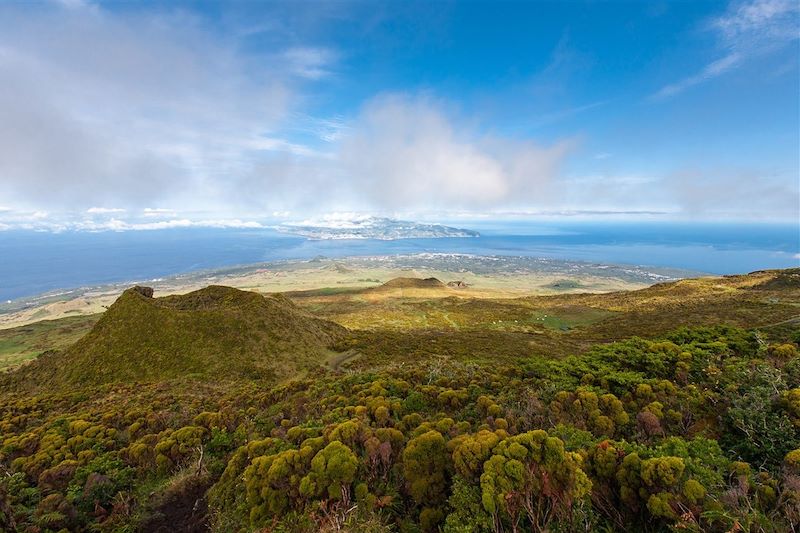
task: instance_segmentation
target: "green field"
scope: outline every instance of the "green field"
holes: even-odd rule
[[[63,318],[56,320],[41,321],[29,325],[0,330],[0,370],[7,370],[35,358],[40,354],[48,350],[56,350],[65,348],[73,344],[88,332],[97,321],[100,315],[89,315]]]

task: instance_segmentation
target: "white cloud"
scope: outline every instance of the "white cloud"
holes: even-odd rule
[[[732,2],[724,15],[712,21],[712,26],[720,32],[730,47],[741,47],[774,46],[800,37],[800,24],[798,24],[798,15],[800,15],[800,4],[794,0],[752,0]]]
[[[51,219],[29,215],[27,216],[20,216],[13,220],[7,220],[0,223],[0,230],[21,229],[52,232],[79,231],[99,232],[106,231],[147,231],[182,228],[225,228],[260,229],[266,227],[261,223],[253,220],[231,219],[201,219],[177,218],[155,221],[127,220],[114,217],[103,219],[74,219],[69,217]]]
[[[521,204],[541,201],[548,193],[549,185],[563,159],[575,143],[569,139],[545,147],[529,142],[499,138],[482,134],[470,127],[467,121],[449,118],[436,103],[426,98],[410,98],[398,95],[378,97],[367,105],[342,140],[340,155],[343,171],[357,192],[366,197],[369,204],[387,208],[428,207],[489,207],[501,204]]]
[[[125,209],[119,208],[94,207],[89,208],[85,211],[90,214],[103,214],[122,213],[126,211]]]
[[[104,223],[91,223],[77,224],[72,227],[78,229],[94,231],[143,231],[167,229],[196,227],[217,228],[239,228],[256,229],[265,227],[260,223],[255,221],[245,221],[237,219],[192,220],[183,218],[185,219],[173,219],[155,222],[128,222],[116,219],[112,219]]]
[[[313,226],[327,228],[349,229],[360,227],[364,223],[369,223],[375,219],[372,215],[356,212],[333,212],[299,221],[289,221],[282,224],[284,226]]]
[[[0,196],[13,207],[20,223],[35,227],[134,230],[197,225],[196,213],[215,218],[219,227],[257,227],[256,223],[223,217],[286,218],[290,212],[299,219],[323,211],[439,211],[568,210],[686,206],[687,214],[704,209],[674,187],[669,188],[643,168],[641,177],[624,168],[617,176],[562,177],[561,169],[578,143],[572,138],[533,141],[489,131],[478,121],[484,108],[471,115],[455,112],[447,102],[421,96],[383,95],[368,101],[361,109],[312,117],[315,103],[328,110],[335,102],[308,89],[316,81],[335,85],[340,51],[305,44],[278,20],[261,29],[268,45],[238,41],[254,34],[209,25],[182,9],[106,9],[101,5],[71,0],[69,9],[54,3],[32,7],[17,3],[0,3]],[[657,97],[669,97],[738,67],[760,54],[797,38],[797,3],[775,0],[733,3],[725,14],[707,23],[720,42],[715,59],[691,76],[661,88]],[[522,113],[526,125],[546,123],[604,106],[604,100],[551,113]],[[624,159],[603,152],[585,155],[594,165],[610,171]],[[67,207],[77,213],[72,220],[34,219],[36,209],[58,214]],[[752,190],[727,201],[740,203],[758,191]],[[17,227],[12,217],[0,209],[2,223]],[[548,78],[559,70],[547,67]]]
[[[712,19],[709,24],[709,28],[716,33],[723,52],[721,56],[708,64],[697,73],[663,87],[651,96],[654,100],[671,97],[691,87],[715,78],[758,56],[778,49],[800,38],[800,3],[795,0],[747,0],[731,2],[727,10],[722,16]]]
[[[540,127],[548,124],[555,123],[564,119],[607,105],[611,101],[607,100],[603,100],[581,105],[543,114],[529,121],[530,126]]]
[[[325,60],[334,56],[315,49],[287,53],[292,62],[274,55],[266,58],[245,55],[233,38],[213,31],[184,10],[155,11],[115,10],[70,1],[70,9],[56,5],[32,7],[16,3],[0,5],[0,143],[0,196],[22,203],[45,207],[86,209],[111,203],[130,209],[164,198],[180,198],[183,203],[214,203],[230,176],[251,169],[267,151],[287,151],[302,155],[308,152],[304,147],[274,135],[296,102],[298,68],[309,78],[325,69]]]
[[[111,230],[114,231],[142,231],[166,229],[197,227],[224,228],[247,228],[254,229],[263,227],[260,223],[253,221],[245,221],[237,219],[233,219],[203,220],[195,221],[188,219],[176,219],[154,222],[127,222],[115,219],[113,219],[105,223],[101,223],[94,225],[89,225],[79,229],[89,229],[95,231]]]
[[[561,163],[576,143],[573,139],[562,140],[548,146],[486,134],[476,127],[473,118],[449,113],[446,103],[423,96],[382,95],[368,101],[352,120],[337,119],[337,138],[331,142],[329,152],[300,155],[287,151],[274,154],[231,180],[225,200],[259,212],[284,211],[288,207],[296,213],[312,213],[344,211],[393,211],[399,209],[486,209],[508,204],[544,203],[551,193],[552,180],[557,174]]]
[[[559,187],[562,192],[561,202],[562,210],[571,209],[577,212],[659,212],[670,213],[677,217],[707,219],[723,218],[747,220],[769,218],[777,220],[798,220],[800,216],[800,190],[783,174],[772,175],[748,168],[704,166],[684,166],[673,171],[649,174],[590,174],[570,176],[559,179]]]
[[[148,231],[181,228],[242,228],[255,229],[265,227],[258,222],[235,219],[190,220],[186,218],[166,220],[161,220],[157,222],[130,222],[114,218],[102,222],[86,221],[63,225],[59,227],[81,231]]]

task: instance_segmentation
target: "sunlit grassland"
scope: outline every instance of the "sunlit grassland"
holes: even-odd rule
[[[74,343],[89,331],[101,315],[93,315],[69,317],[56,320],[46,320],[15,328],[0,330],[0,370],[7,370],[34,358],[47,350],[62,349]]]

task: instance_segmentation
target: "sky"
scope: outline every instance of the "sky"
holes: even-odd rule
[[[232,227],[342,213],[372,213],[406,218],[535,217],[573,216],[721,220],[799,221],[800,211],[800,4],[794,0],[694,1],[430,2],[115,2],[66,0],[0,3],[0,228],[147,229],[198,224]]]

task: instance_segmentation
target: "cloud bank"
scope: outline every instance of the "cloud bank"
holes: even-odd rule
[[[371,203],[395,209],[415,205],[426,207],[449,206],[455,208],[539,204],[548,197],[560,164],[575,144],[573,140],[561,140],[550,146],[540,146],[532,142],[522,142],[469,132],[469,125],[453,123],[431,100],[423,98],[411,99],[395,94],[374,99],[365,107],[352,128],[353,134],[345,137],[341,146],[341,159],[344,172],[352,179],[357,191],[361,191]]]

